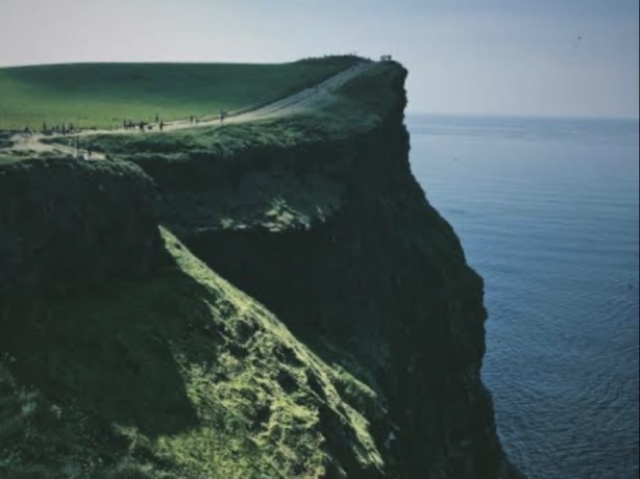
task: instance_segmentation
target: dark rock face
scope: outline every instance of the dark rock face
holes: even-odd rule
[[[112,279],[137,277],[147,274],[162,257],[163,251],[154,211],[154,187],[150,179],[136,166],[118,162],[88,162],[80,160],[60,159],[37,160],[33,159],[10,164],[0,167],[0,299],[45,294],[64,294],[93,287]]]
[[[341,171],[339,179],[344,187],[340,210],[333,216],[308,228],[275,233],[261,228],[225,231],[207,230],[207,224],[182,236],[187,245],[216,271],[265,304],[301,339],[329,364],[337,362],[375,390],[388,414],[384,417],[368,417],[379,448],[384,454],[388,477],[467,479],[519,477],[504,457],[496,433],[491,396],[480,381],[480,370],[485,349],[484,332],[483,280],[466,263],[461,245],[452,227],[430,206],[410,170],[408,160],[409,136],[402,122],[403,102],[399,102],[397,110],[379,129],[336,145],[325,144],[320,148],[327,153],[324,171]],[[372,477],[365,471],[349,470],[349,477]],[[350,151],[349,163],[341,163],[343,151]]]

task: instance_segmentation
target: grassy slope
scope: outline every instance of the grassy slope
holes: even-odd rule
[[[157,113],[167,120],[199,116],[214,115],[222,108],[232,110],[264,103],[284,96],[323,79],[359,61],[357,57],[341,56],[282,64],[80,64],[5,68],[0,69],[0,129],[22,128],[26,125],[39,129],[45,120],[49,126],[65,122],[85,127],[102,127],[121,126],[123,118],[152,121]]]
[[[270,147],[289,147],[334,139],[343,139],[356,132],[369,130],[380,122],[394,105],[395,99],[382,86],[387,87],[400,72],[396,63],[381,63],[367,72],[348,82],[335,92],[330,102],[307,114],[242,124],[189,129],[163,133],[153,132],[143,134],[116,135],[97,135],[88,138],[94,149],[115,155],[163,154],[169,158],[173,155],[184,155],[190,152],[207,152],[212,155],[231,156],[246,150]]]
[[[369,433],[366,420],[346,402],[373,405],[374,393],[345,372],[329,368],[296,341],[273,315],[204,266],[169,233],[163,230],[166,246],[176,263],[152,279],[113,285],[93,294],[67,299],[4,303],[0,329],[0,423],[0,477],[23,478],[174,478],[266,478],[321,477],[330,466],[330,434],[347,434],[348,444],[359,463],[374,470],[382,461]]]

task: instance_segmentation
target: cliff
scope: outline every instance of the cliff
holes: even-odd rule
[[[26,244],[24,257],[1,284],[0,349],[12,355],[1,367],[0,471],[47,475],[46,470],[62,471],[75,467],[88,477],[185,477],[514,478],[519,476],[504,457],[496,434],[491,397],[479,379],[485,345],[482,279],[468,266],[454,230],[428,203],[408,164],[409,136],[403,123],[405,69],[386,61],[345,86],[328,102],[309,113],[262,123],[162,136],[93,139],[95,147],[128,162],[108,161],[97,176],[90,164],[62,167],[71,188],[39,188],[49,162],[2,167],[9,184],[16,184],[28,170],[30,179],[0,205],[0,244]],[[78,264],[93,264],[81,289],[71,274],[73,288],[51,289],[52,272],[65,269],[53,252],[63,244],[63,251],[78,251]],[[158,190],[157,220],[177,235],[153,227],[154,207],[146,198],[153,180]],[[69,226],[38,229],[48,214]],[[99,265],[90,263],[97,249],[105,248]],[[109,180],[128,168],[124,182]],[[29,284],[24,295],[12,284]],[[71,236],[88,244],[63,243]],[[20,411],[12,427],[6,425],[15,411]],[[15,219],[30,213],[30,225]],[[11,255],[3,253],[0,264],[9,264]]]
[[[86,163],[80,160],[47,159],[16,162],[0,167],[0,289],[0,298],[33,295],[46,291],[52,294],[61,294],[96,287],[113,280],[136,277],[148,274],[155,260],[162,252],[155,215],[155,192],[152,184],[139,168],[123,162],[97,163]]]

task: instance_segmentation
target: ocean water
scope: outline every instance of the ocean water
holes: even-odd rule
[[[493,394],[500,437],[511,460],[532,479],[638,479],[639,451],[639,153],[638,122],[627,121],[561,120],[443,117],[416,115],[406,118],[411,137],[411,164],[429,200],[453,226],[461,239],[468,261],[485,279],[485,301],[489,314],[483,379]]]

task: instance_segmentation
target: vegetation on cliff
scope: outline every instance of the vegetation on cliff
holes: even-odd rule
[[[31,201],[2,206],[0,244],[10,246],[12,237],[22,237],[21,245],[38,244],[42,255],[21,261],[40,261],[42,269],[16,268],[8,279],[27,286],[17,291],[10,281],[0,282],[0,476],[15,478],[241,478],[342,477],[347,473],[366,473],[375,478],[382,466],[381,455],[360,407],[361,403],[376,411],[375,393],[344,371],[330,367],[295,339],[272,313],[211,271],[166,230],[146,230],[146,221],[136,232],[115,230],[101,238],[81,236],[91,246],[102,241],[102,275],[94,280],[95,271],[64,271],[57,266],[63,288],[43,272],[46,265],[57,260],[45,251],[62,240],[75,241],[65,228],[95,230],[111,214],[122,215],[124,203],[136,204],[144,197],[144,183],[126,192],[126,184],[142,174],[135,167],[111,163],[49,165],[40,159],[0,168],[0,175],[18,177],[29,171],[31,183],[40,184],[37,171],[60,178],[59,167],[69,179],[66,196],[85,205],[60,204],[61,193],[32,189],[16,180]],[[46,208],[55,204],[57,221],[64,223],[77,219],[77,225],[60,226],[43,239],[31,226],[42,221]],[[79,168],[86,177],[104,196],[93,200],[73,178]],[[114,274],[121,264],[135,269],[124,277]],[[150,253],[143,265],[130,260],[145,251]],[[111,174],[120,174],[124,187],[109,182]],[[146,245],[121,239],[144,236]],[[81,249],[73,259],[91,260]],[[3,251],[2,261],[19,259]],[[75,282],[77,275],[87,278],[88,285]],[[20,221],[20,216],[29,213],[37,217]],[[143,212],[132,210],[143,221]],[[86,265],[100,271],[100,264]]]
[[[59,294],[76,292],[101,285],[109,281],[146,275],[152,270],[154,260],[161,250],[161,242],[154,233],[157,229],[155,210],[155,191],[148,177],[134,164],[122,162],[85,162],[81,160],[53,158],[49,159],[29,159],[3,164],[0,168],[0,301],[17,296],[36,296],[45,292]]]
[[[162,192],[160,206],[162,218],[178,231],[198,225],[210,228],[230,228],[262,225],[269,229],[307,228],[316,221],[324,221],[338,206],[345,179],[353,167],[353,160],[362,146],[361,138],[389,123],[401,122],[404,105],[403,86],[406,70],[395,62],[382,62],[344,85],[313,109],[300,114],[254,122],[159,133],[104,135],[89,136],[85,140],[92,150],[106,153],[109,157],[135,162],[156,181]]]
[[[151,157],[168,161],[188,159],[193,156],[206,154],[212,158],[238,157],[244,151],[266,149],[289,149],[293,147],[349,138],[355,134],[369,131],[382,123],[401,103],[401,99],[394,87],[402,85],[406,72],[398,63],[384,62],[345,84],[332,94],[330,99],[301,114],[243,124],[217,126],[160,133],[150,132],[146,134],[102,135],[89,136],[86,140],[94,151],[100,151],[119,158],[134,160]]]
[[[282,64],[140,64],[74,64],[0,68],[0,129],[41,128],[44,121],[48,126],[73,124],[77,127],[121,127],[123,120],[153,121],[156,114],[167,120],[215,115],[220,109],[233,110],[265,104],[316,83],[344,69],[361,59],[354,56],[333,56]]]

